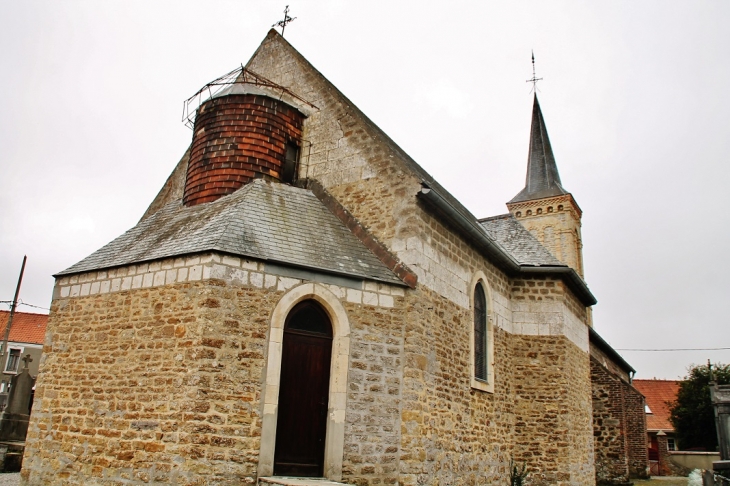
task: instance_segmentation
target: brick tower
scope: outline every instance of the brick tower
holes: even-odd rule
[[[506,204],[510,212],[559,260],[572,268],[582,277],[584,276],[582,252],[581,223],[582,211],[571,194],[562,187],[557,167],[551,147],[546,127],[538,100],[535,94],[533,108],[530,144],[525,188]]]
[[[200,105],[196,112],[193,138],[187,170],[183,199],[183,205],[188,206],[214,201],[233,192],[257,178],[292,183],[296,177],[296,167],[303,122],[305,115],[295,107],[271,96],[261,85],[278,88],[283,95],[285,89],[243,69],[235,81]]]

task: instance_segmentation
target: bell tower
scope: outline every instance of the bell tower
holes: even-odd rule
[[[562,187],[539,102],[535,93],[533,107],[531,131],[526,180],[525,187],[507,205],[509,212],[516,218],[559,260],[572,268],[582,277],[584,276],[582,250],[581,223],[582,211],[571,194]]]

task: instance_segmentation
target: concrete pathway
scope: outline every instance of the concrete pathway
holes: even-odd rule
[[[19,485],[20,473],[0,473],[0,486],[15,486]]]

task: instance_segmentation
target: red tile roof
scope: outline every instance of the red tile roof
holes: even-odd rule
[[[668,402],[670,404],[676,400],[680,382],[671,380],[659,380],[655,379],[647,380],[641,380],[635,379],[632,383],[636,389],[644,395],[646,399],[646,404],[652,413],[647,415],[647,431],[656,431],[661,430],[667,432],[674,431],[674,428],[669,419],[670,415]]]
[[[19,312],[15,311],[13,322],[10,331],[9,341],[13,342],[24,343],[43,344],[45,337],[45,333],[48,319],[48,315],[31,313]],[[5,330],[10,312],[8,311],[0,311],[0,342],[4,338]]]

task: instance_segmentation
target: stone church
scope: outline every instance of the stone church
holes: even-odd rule
[[[189,118],[194,124],[192,143],[136,227],[57,275],[22,472],[22,484],[139,484],[220,485],[277,483],[276,477],[313,477],[351,484],[456,485],[509,484],[510,461],[527,466],[533,484],[595,485],[595,469],[589,345],[590,307],[597,302],[583,279],[580,207],[561,183],[538,100],[534,99],[526,184],[507,205],[510,213],[478,220],[273,29],[244,67],[200,92]]]

